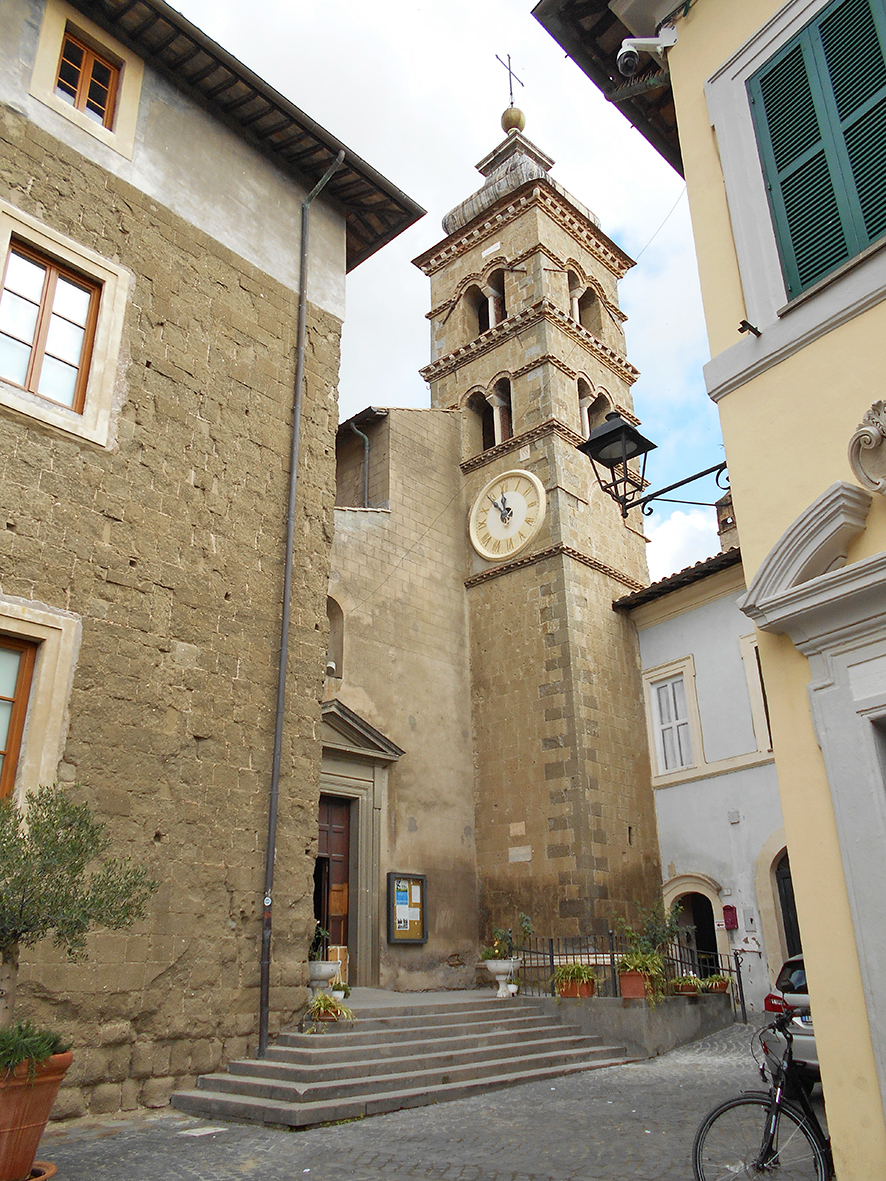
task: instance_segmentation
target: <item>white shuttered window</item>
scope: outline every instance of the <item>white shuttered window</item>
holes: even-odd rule
[[[681,674],[653,684],[652,689],[655,711],[656,740],[659,775],[694,765],[684,680]]]

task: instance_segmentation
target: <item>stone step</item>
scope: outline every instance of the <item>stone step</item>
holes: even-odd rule
[[[352,1119],[468,1097],[475,1094],[536,1081],[543,1081],[582,1071],[623,1064],[634,1059],[614,1057],[544,1068],[499,1073],[454,1084],[444,1084],[367,1094],[352,1098],[296,1103],[249,1095],[224,1093],[201,1089],[174,1093],[171,1105],[189,1114],[210,1119],[242,1120],[286,1127],[305,1127],[347,1119]]]
[[[326,1023],[323,1038],[333,1040],[336,1046],[360,1046],[399,1042],[418,1041],[442,1037],[481,1037],[504,1033],[520,1036],[525,1031],[548,1029],[552,1031],[563,1028],[555,1015],[524,1015],[520,1014],[477,1023],[470,1020],[456,1023],[438,1024],[398,1023],[392,1019],[388,1022],[364,1022],[361,1017],[356,1023],[344,1022]],[[306,1033],[281,1033],[275,1043],[275,1049],[310,1048],[317,1045],[317,1035]]]
[[[305,1084],[380,1077],[384,1075],[431,1070],[449,1072],[453,1069],[494,1062],[503,1062],[514,1057],[551,1056],[579,1053],[611,1056],[622,1051],[600,1045],[603,1039],[565,1033],[558,1036],[500,1044],[490,1054],[490,1048],[482,1046],[451,1047],[445,1038],[433,1045],[416,1046],[415,1052],[403,1056],[382,1057],[378,1055],[351,1059],[327,1055],[323,1063],[298,1060],[246,1059],[231,1062],[227,1069],[231,1076],[261,1078]]]
[[[443,1034],[435,1030],[436,1036],[427,1038],[393,1038],[380,1041],[359,1034],[360,1039],[352,1041],[338,1035],[332,1044],[315,1035],[302,1035],[297,1044],[277,1045],[269,1047],[265,1061],[320,1066],[329,1062],[332,1056],[336,1062],[352,1062],[364,1059],[370,1050],[374,1061],[413,1055],[422,1056],[438,1052],[478,1049],[492,1052],[497,1047],[504,1047],[567,1034],[571,1029],[557,1023],[550,1025],[527,1024],[519,1028],[488,1029],[481,1032],[459,1031]],[[582,1034],[590,1044],[599,1045],[603,1041],[599,1036]]]
[[[526,1005],[514,1005],[502,1001],[449,1010],[445,1012],[429,1012],[427,1008],[417,1006],[415,1010],[406,1012],[387,1009],[371,1010],[355,1010],[355,1016],[362,1032],[392,1032],[414,1028],[431,1029],[437,1027],[443,1028],[463,1024],[478,1025],[499,1023],[504,1020],[518,1021],[539,1020],[557,1023],[557,1018],[549,1016],[543,1008]],[[330,1023],[332,1033],[346,1032],[352,1025],[348,1022]],[[281,1033],[277,1043],[285,1044],[285,1039],[299,1035],[292,1033]]]
[[[489,1061],[424,1070],[409,1069],[394,1075],[365,1075],[359,1078],[334,1078],[324,1083],[293,1083],[266,1077],[251,1077],[244,1075],[205,1075],[197,1079],[197,1089],[283,1101],[288,1103],[331,1102],[420,1087],[424,1089],[450,1086],[496,1075],[534,1075],[536,1071],[586,1064],[599,1058],[610,1062],[619,1052],[601,1045],[597,1050],[554,1051],[537,1055],[516,1055]]]

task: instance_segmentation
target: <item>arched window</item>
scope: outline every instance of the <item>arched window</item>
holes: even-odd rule
[[[470,395],[467,404],[472,413],[479,428],[479,448],[475,446],[471,449],[475,452],[488,450],[496,444],[495,432],[494,409],[480,392]]]
[[[581,419],[581,426],[586,438],[598,426],[604,421],[606,413],[612,408],[611,403],[604,393],[595,393],[587,382],[583,378],[578,378],[578,387],[579,408]]]
[[[328,626],[327,671],[326,675],[330,677],[341,678],[343,673],[344,618],[342,608],[333,598],[327,597],[326,603]]]
[[[508,315],[505,296],[505,272],[501,268],[490,275],[487,284],[488,291],[491,292],[489,299],[491,307],[490,326],[493,327],[503,321]]]
[[[464,299],[467,311],[467,318],[468,340],[474,339],[488,330],[490,326],[489,309],[489,301],[487,297],[476,285],[472,285],[465,293]]]
[[[511,392],[511,385],[509,379],[503,378],[495,383],[494,390],[491,400],[494,411],[495,432],[496,442],[503,442],[511,438],[513,434]]]
[[[578,299],[578,313],[577,318],[581,326],[596,336],[599,336],[602,330],[602,304],[593,288],[588,287]]]

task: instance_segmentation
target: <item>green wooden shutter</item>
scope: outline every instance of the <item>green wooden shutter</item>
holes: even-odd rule
[[[788,294],[791,299],[886,232],[886,11],[883,0],[835,0],[747,82],[757,138]]]

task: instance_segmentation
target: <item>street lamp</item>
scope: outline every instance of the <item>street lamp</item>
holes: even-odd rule
[[[664,494],[708,475],[716,473],[718,487],[723,487],[718,480],[727,467],[725,462],[713,466],[655,492],[643,496],[639,495],[645,486],[645,471],[647,454],[657,446],[643,436],[636,428],[628,423],[615,411],[610,411],[602,424],[594,429],[587,440],[577,448],[590,458],[601,490],[619,505],[622,517],[626,518],[631,508],[640,507],[646,516],[654,510],[646,507],[650,501],[661,498]],[[640,460],[639,467],[632,469],[629,465],[632,460]]]

